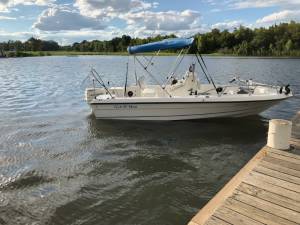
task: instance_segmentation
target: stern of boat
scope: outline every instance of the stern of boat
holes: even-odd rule
[[[84,98],[87,103],[90,104],[93,100],[97,98],[97,96],[106,95],[105,89],[103,88],[86,88],[85,93],[85,98]]]

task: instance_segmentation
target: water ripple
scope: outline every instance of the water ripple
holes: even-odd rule
[[[82,57],[43,57],[4,59],[0,65],[0,224],[117,224],[166,225],[185,224],[256,152],[260,147],[264,145],[268,119],[274,117],[289,119],[299,109],[300,101],[299,59],[267,59],[207,58],[207,65],[217,82],[228,81],[227,73],[274,83],[280,80],[284,83],[290,83],[296,96],[279,104],[261,115],[245,119],[234,120],[230,119],[158,123],[123,121],[98,121],[90,114],[90,110],[83,100],[83,90],[82,83],[91,65],[114,85],[123,85],[123,81],[120,77],[124,72],[127,57],[117,56],[86,56]],[[170,65],[174,57],[161,57],[160,61],[155,61],[156,67],[161,69],[161,74],[167,74],[168,68],[164,65]],[[187,56],[177,73],[183,73],[189,66],[190,57]],[[133,74],[133,68],[129,68],[129,74]],[[142,74],[143,70],[137,70],[138,75]],[[133,81],[133,75],[128,82]],[[163,75],[157,78],[163,80]]]

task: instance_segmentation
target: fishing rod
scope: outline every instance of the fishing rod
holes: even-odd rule
[[[110,96],[112,98],[114,98],[106,86],[104,82],[98,72],[93,68],[91,69],[91,73],[93,76],[98,82],[98,83],[102,85]]]

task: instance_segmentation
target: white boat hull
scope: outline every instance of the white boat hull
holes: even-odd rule
[[[240,117],[258,114],[272,106],[282,99],[272,99],[274,100],[251,101],[227,102],[178,102],[180,103],[172,102],[157,102],[149,103],[151,102],[119,103],[101,103],[91,104],[92,111],[97,119],[106,119],[129,120],[153,120],[151,121],[160,120],[185,120],[209,118],[226,117]]]

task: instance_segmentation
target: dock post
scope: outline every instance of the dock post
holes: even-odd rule
[[[289,142],[291,137],[292,126],[292,122],[287,120],[277,119],[273,119],[269,121],[269,126],[268,135],[267,146],[271,148],[282,150],[289,150],[290,146]]]

